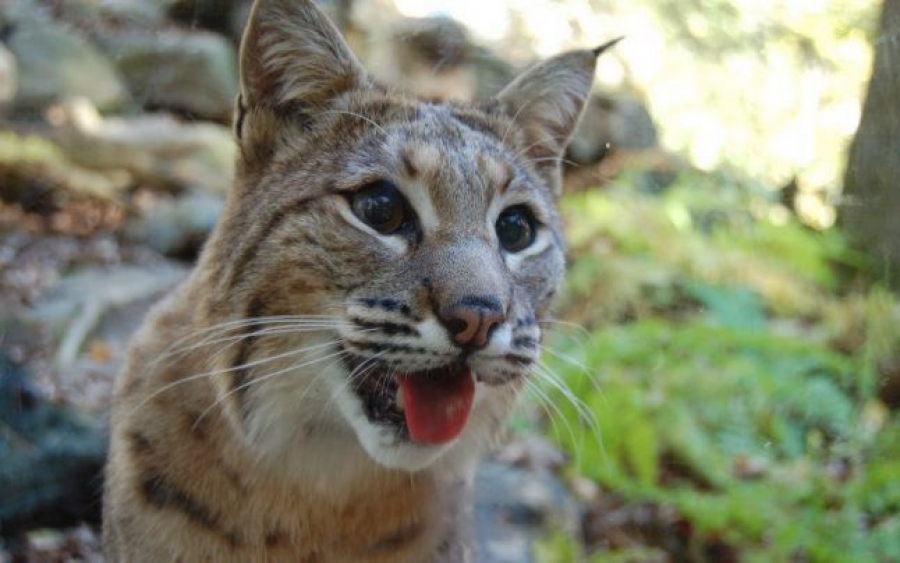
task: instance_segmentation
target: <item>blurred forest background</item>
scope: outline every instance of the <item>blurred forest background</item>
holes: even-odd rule
[[[566,157],[566,194],[561,203],[570,238],[568,282],[541,368],[553,383],[533,388],[516,414],[508,442],[479,475],[478,521],[486,561],[900,561],[900,14],[900,0],[325,0],[321,1],[376,78],[425,95],[469,99],[493,94],[529,62],[568,48],[591,47],[624,34],[625,39],[600,59],[595,96]],[[249,4],[246,0],[1,0],[0,19],[0,561],[100,560],[97,528],[105,410],[125,344],[149,304],[186,274],[220,209],[234,166],[229,121],[237,84],[236,47]]]

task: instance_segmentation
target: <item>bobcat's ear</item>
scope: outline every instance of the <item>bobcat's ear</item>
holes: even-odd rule
[[[248,108],[256,106],[276,106],[293,102],[300,102],[309,107],[320,107],[342,92],[367,84],[368,79],[361,65],[330,20],[309,0],[255,0],[243,37],[240,54],[241,96],[239,103]]]
[[[536,65],[518,77],[496,96],[503,110],[525,134],[526,154],[536,165],[557,195],[561,189],[559,166],[561,158],[586,104],[593,82],[597,57],[618,42],[620,38],[595,49],[571,51],[550,58]]]

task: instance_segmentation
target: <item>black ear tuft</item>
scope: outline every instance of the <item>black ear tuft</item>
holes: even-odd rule
[[[595,57],[598,57],[606,51],[610,49],[616,45],[620,42],[625,39],[625,36],[621,36],[617,38],[607,42],[593,49],[592,51]]]

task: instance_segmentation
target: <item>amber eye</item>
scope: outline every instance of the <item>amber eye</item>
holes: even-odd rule
[[[496,221],[495,229],[501,246],[509,252],[519,252],[530,246],[534,242],[536,231],[536,222],[530,210],[525,205],[517,205],[504,210]]]
[[[359,219],[381,234],[392,234],[403,226],[407,218],[407,209],[403,198],[396,186],[387,181],[377,181],[362,188],[351,196],[351,206],[354,213]]]

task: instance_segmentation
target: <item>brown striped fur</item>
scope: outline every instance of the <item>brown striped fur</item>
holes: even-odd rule
[[[555,57],[522,75],[495,99],[472,105],[420,101],[372,83],[329,21],[307,0],[257,0],[241,50],[242,91],[236,105],[235,133],[240,149],[238,173],[222,218],[191,277],[153,310],[131,343],[127,363],[116,384],[104,508],[104,544],[113,561],[459,561],[472,559],[466,531],[466,494],[476,460],[496,437],[539,352],[540,328],[563,272],[562,236],[555,205],[560,188],[559,157],[578,119],[592,81],[595,52],[578,50]],[[477,376],[476,402],[462,435],[441,447],[412,444],[401,432],[366,415],[344,359],[351,356],[384,363],[401,371],[435,369],[462,356]],[[417,216],[418,231],[380,236],[353,217],[347,196],[368,182],[387,179],[397,185]],[[484,349],[463,356],[435,317],[445,304],[473,297],[502,310],[504,317]],[[540,225],[534,245],[514,255],[499,248],[493,225],[502,209],[528,204]],[[299,314],[319,328],[279,332],[271,317]]]

